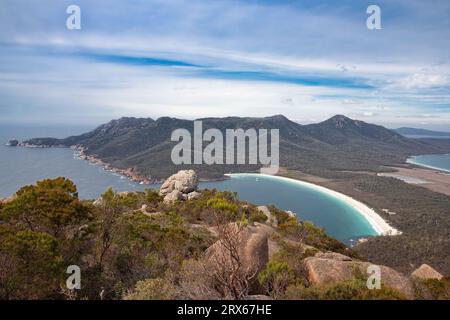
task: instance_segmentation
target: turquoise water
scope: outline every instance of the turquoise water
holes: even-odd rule
[[[32,184],[41,179],[62,176],[67,177],[74,181],[78,188],[80,197],[86,199],[95,199],[110,186],[117,191],[124,191],[143,190],[150,187],[158,188],[158,185],[146,186],[135,183],[118,175],[106,171],[102,168],[76,158],[72,150],[64,148],[36,149],[30,148],[8,147],[4,144],[10,139],[16,138],[20,140],[38,136],[51,136],[62,137],[73,134],[78,134],[86,131],[91,128],[7,128],[3,126],[0,130],[0,197],[5,197],[11,195],[21,187],[28,184]],[[376,234],[370,224],[354,209],[341,200],[320,191],[288,181],[277,179],[273,177],[257,177],[251,176],[235,176],[228,180],[215,182],[202,182],[199,188],[216,188],[220,190],[236,191],[241,199],[260,205],[273,204],[282,209],[294,211],[301,219],[311,221],[315,224],[324,228],[328,234],[348,244],[353,239]]]
[[[303,220],[312,221],[315,225],[323,227],[329,235],[347,243],[352,239],[358,238],[370,235],[377,235],[372,227],[362,215],[352,207],[348,205],[343,201],[333,196],[305,186],[283,179],[278,179],[277,177],[250,175],[233,175],[230,180],[219,182],[208,182],[202,183],[202,187],[209,188],[216,188],[220,190],[232,190],[238,193],[239,197],[244,200],[260,205],[273,204],[284,210],[289,210],[294,212]]]
[[[409,163],[415,164],[421,166],[439,170],[441,171],[450,172],[450,154],[445,154],[443,155],[422,155],[410,157],[407,161]]]

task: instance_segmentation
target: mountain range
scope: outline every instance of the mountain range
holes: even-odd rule
[[[282,167],[299,170],[308,173],[326,177],[332,176],[337,171],[380,171],[385,166],[400,164],[410,155],[419,154],[450,153],[450,140],[440,139],[412,139],[381,126],[351,119],[342,115],[337,115],[325,121],[316,124],[302,125],[292,121],[281,115],[260,118],[244,117],[202,118],[203,129],[216,128],[223,132],[227,129],[264,129],[279,129],[280,137],[280,163]],[[101,160],[116,168],[123,169],[131,168],[141,176],[145,176],[151,179],[163,179],[181,169],[195,169],[203,179],[216,179],[229,172],[257,171],[260,165],[174,165],[171,160],[171,150],[177,142],[170,141],[172,131],[181,127],[193,133],[193,120],[188,120],[166,117],[156,119],[124,117],[99,126],[94,130],[81,135],[68,137],[64,139],[48,138],[36,138],[24,141],[24,144],[39,146],[82,146],[86,154]]]

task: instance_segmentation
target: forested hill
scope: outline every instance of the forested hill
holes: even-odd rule
[[[407,156],[413,154],[450,153],[450,140],[436,141],[432,140],[409,139],[396,132],[380,126],[338,115],[317,124],[301,125],[288,119],[281,114],[264,118],[234,117],[198,119],[203,121],[203,130],[216,127],[223,132],[227,129],[263,128],[280,130],[280,160],[281,166],[323,176],[329,176],[339,170],[379,170],[381,166],[403,163]],[[170,141],[172,131],[182,127],[193,133],[193,121],[166,117],[157,119],[124,117],[104,124],[92,131],[78,136],[72,136],[64,139],[46,138],[36,138],[23,142],[26,144],[44,146],[67,146],[80,145],[84,147],[88,155],[92,155],[120,169],[133,168],[141,175],[159,179],[164,178],[182,168],[194,168],[202,178],[216,178],[227,172],[252,171],[257,170],[258,166],[241,165],[187,166],[173,166],[170,155],[175,142]]]

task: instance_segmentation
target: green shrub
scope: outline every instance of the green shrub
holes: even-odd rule
[[[254,206],[248,206],[247,209],[248,214],[248,218],[250,222],[254,222],[265,223],[267,220],[268,219],[266,215]]]
[[[43,299],[56,297],[60,288],[60,284],[66,276],[64,270],[64,262],[59,253],[57,240],[53,237],[45,233],[28,230],[16,230],[6,227],[0,225],[0,261],[3,261],[0,265],[0,299]]]
[[[167,300],[176,299],[177,295],[177,291],[175,286],[168,281],[161,278],[155,279],[149,279],[141,281],[138,281],[132,293],[129,294],[124,297],[125,300]]]
[[[258,280],[261,285],[266,291],[270,295],[274,298],[277,298],[283,295],[286,289],[295,279],[294,273],[289,267],[287,263],[283,262],[278,262],[270,261],[262,271],[258,275]]]
[[[450,277],[444,277],[440,280],[434,279],[420,280],[416,280],[414,284],[416,289],[416,297],[419,299],[447,300],[450,300]]]
[[[158,190],[154,189],[146,189],[145,194],[145,199],[148,205],[150,205],[156,207],[163,199],[163,197],[159,195],[159,194]]]
[[[278,208],[273,205],[269,205],[268,208],[271,213],[275,216],[278,222],[278,225],[281,225],[288,221],[289,219],[293,219],[292,218],[288,213],[283,210],[278,209]],[[296,217],[295,220],[297,220]]]
[[[293,285],[287,288],[284,298],[288,299],[303,300],[406,300],[407,297],[393,289],[382,286],[382,289],[367,289],[366,282],[360,279],[352,279],[354,280],[340,282],[326,285],[318,286],[306,287],[302,284]]]

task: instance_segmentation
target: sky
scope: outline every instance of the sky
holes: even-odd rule
[[[391,0],[387,1],[323,0],[247,0],[222,1],[218,0],[103,0],[39,1],[1,0],[0,5],[0,123],[59,124],[99,124],[121,116],[152,117],[169,116],[190,119],[217,116],[266,116],[282,114],[299,123],[318,122],[338,114],[392,128],[408,126],[450,131],[450,0]],[[66,28],[67,6],[77,4],[81,10],[81,30],[70,30]],[[381,10],[381,30],[369,30],[366,25],[367,6],[377,4]]]

